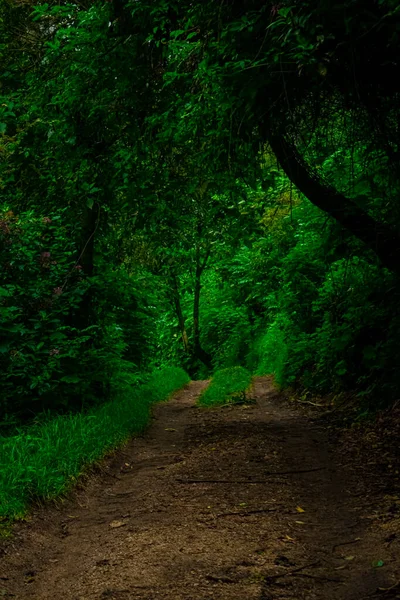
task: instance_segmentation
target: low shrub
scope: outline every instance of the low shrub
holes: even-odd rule
[[[181,368],[169,367],[152,373],[145,383],[121,395],[116,401],[107,403],[87,413],[72,414],[58,417],[45,423],[34,425],[18,435],[7,438],[0,438],[0,518],[14,518],[24,514],[32,502],[41,499],[52,499],[66,492],[85,469],[125,442],[129,437],[142,431],[146,426],[149,420],[151,405],[156,402],[167,400],[172,393],[189,382],[189,377]]]
[[[220,405],[231,402],[233,403],[244,402],[246,399],[246,392],[250,389],[252,378],[250,372],[243,368],[244,367],[232,367],[220,370],[215,373],[210,384],[202,394],[199,399],[199,404],[203,406],[213,406]]]

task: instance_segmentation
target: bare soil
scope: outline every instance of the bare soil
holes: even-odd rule
[[[338,451],[324,421],[284,401],[265,377],[255,381],[254,404],[205,410],[195,406],[196,397],[208,382],[193,382],[169,402],[156,407],[152,425],[143,437],[134,439],[105,466],[103,472],[58,508],[37,509],[30,521],[17,527],[13,541],[5,545],[0,563],[0,596],[24,600],[129,600],[229,600],[233,599],[296,600],[351,600],[400,598],[400,563],[396,516],[390,506],[397,503],[376,485],[380,475],[357,468],[357,459],[349,452]]]

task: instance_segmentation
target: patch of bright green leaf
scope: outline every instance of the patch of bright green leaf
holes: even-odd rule
[[[228,403],[242,403],[246,401],[246,395],[250,390],[252,379],[250,372],[239,366],[237,367],[232,367],[220,370],[215,373],[209,385],[199,398],[199,404],[206,407],[222,405]]]

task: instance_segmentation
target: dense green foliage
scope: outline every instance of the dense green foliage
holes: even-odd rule
[[[352,390],[374,402],[387,402],[396,392],[398,379],[395,365],[399,359],[394,333],[398,324],[396,278],[372,262],[359,243],[342,235],[337,225],[304,200],[284,217],[276,220],[266,236],[249,248],[243,247],[219,270],[219,279],[205,283],[204,295],[214,296],[210,309],[204,316],[205,347],[223,364],[242,364],[254,373],[261,374],[274,373],[280,386],[297,385],[319,394]],[[222,331],[219,338],[215,331]]]
[[[15,517],[24,513],[28,504],[35,500],[55,498],[66,491],[76,481],[83,469],[99,460],[106,454],[126,441],[133,434],[141,432],[148,423],[150,407],[153,403],[168,399],[171,393],[185,385],[190,379],[182,369],[171,367],[153,373],[147,381],[136,389],[132,389],[113,402],[108,402],[86,414],[65,415],[43,423],[38,423],[18,435],[0,440],[0,517]]]
[[[98,382],[96,392],[101,397],[104,393],[103,386],[110,385],[103,373],[112,369],[118,354],[122,356],[124,340],[118,330],[103,321],[104,329],[98,323],[82,328],[77,327],[82,299],[90,284],[81,273],[82,267],[76,263],[76,252],[66,212],[53,213],[51,217],[37,218],[31,213],[25,213],[16,218],[11,211],[2,214],[1,258],[4,274],[0,291],[2,306],[0,321],[2,340],[0,362],[4,375],[0,384],[0,409],[6,418],[18,412],[35,411],[58,407],[76,402],[78,407],[90,402],[95,388],[91,389],[91,384]]]
[[[143,0],[74,1],[6,0],[0,6],[0,431],[8,436],[32,420],[67,415],[82,419],[118,397],[131,397],[156,367],[181,366],[193,377],[204,378],[221,369],[242,366],[252,373],[274,374],[279,385],[300,387],[313,393],[356,392],[370,409],[395,400],[399,395],[400,274],[400,133],[399,70],[400,9],[396,0],[348,0],[341,2],[302,0],[232,2]]]
[[[251,386],[251,373],[242,367],[238,366],[216,371],[213,376],[209,385],[199,397],[199,404],[205,407],[209,407],[221,405],[228,403],[246,402],[246,394]]]

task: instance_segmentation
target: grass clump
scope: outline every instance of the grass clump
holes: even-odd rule
[[[181,368],[169,367],[152,373],[147,382],[125,393],[113,402],[109,402],[90,412],[57,417],[46,423],[32,426],[28,431],[8,438],[0,438],[0,519],[12,519],[22,516],[32,502],[41,499],[53,499],[67,491],[87,466],[96,462],[109,452],[125,442],[133,435],[143,431],[149,421],[151,405],[156,402],[167,400],[172,393],[189,382],[189,377]]]
[[[220,370],[215,373],[210,384],[202,394],[199,399],[199,404],[203,406],[216,406],[228,403],[238,403],[246,401],[246,393],[250,389],[252,378],[251,373],[244,368],[239,367],[232,367]]]

